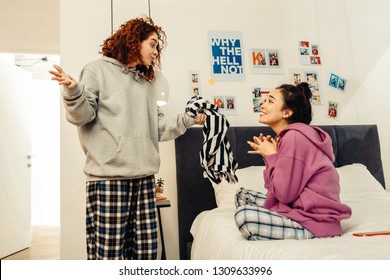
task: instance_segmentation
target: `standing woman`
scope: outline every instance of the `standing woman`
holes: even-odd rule
[[[155,69],[160,67],[161,52],[166,44],[166,36],[163,30],[149,18],[135,18],[126,22],[111,36],[104,41],[101,52],[102,58],[85,65],[80,75],[79,81],[75,81],[58,66],[54,65],[55,71],[48,71],[53,75],[52,79],[63,85],[62,94],[67,120],[78,127],[79,139],[86,156],[85,166],[87,199],[86,212],[86,238],[88,259],[157,259],[157,226],[155,196],[155,179],[154,174],[158,173],[160,164],[159,149],[159,141],[171,140],[181,135],[192,125],[204,123],[205,116],[201,114],[194,119],[184,112],[174,117],[165,117],[157,105],[155,84],[161,75],[156,75]]]
[[[310,101],[312,94],[306,82],[296,85],[282,85],[271,91],[268,98],[261,106],[259,122],[270,126],[277,135],[275,139],[261,135],[248,142],[253,150],[247,153],[263,155],[266,168],[264,172],[264,179],[267,195],[242,188],[237,192],[236,199],[237,209],[235,215],[236,224],[243,235],[250,240],[307,239],[318,237],[326,237],[342,235],[340,220],[350,218],[352,208],[340,202],[340,193],[339,176],[333,164],[335,159],[330,136],[320,128],[309,125],[312,119],[312,111]]]

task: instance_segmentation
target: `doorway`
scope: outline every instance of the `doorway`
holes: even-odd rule
[[[9,53],[2,53],[0,58],[6,58],[8,62],[13,61],[15,65],[23,69],[32,73],[32,89],[31,118],[32,122],[31,135],[31,222],[32,226],[51,226],[59,228],[60,224],[60,89],[56,82],[52,81],[48,70],[51,69],[53,64],[60,64],[60,59],[59,55],[47,54]]]

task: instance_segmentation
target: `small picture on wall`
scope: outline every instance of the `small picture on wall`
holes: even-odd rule
[[[333,73],[331,73],[329,79],[328,85],[334,88],[337,88],[338,87],[339,79],[340,79],[339,76]]]
[[[255,98],[260,98],[261,96],[261,88],[259,87],[255,87],[252,92],[252,98],[257,99]]]
[[[314,56],[310,56],[310,60],[312,65],[316,65],[319,64],[317,65],[321,64],[321,62],[320,57]]]
[[[328,104],[328,117],[332,119],[336,119],[338,114],[338,103],[333,101],[329,101]]]
[[[220,109],[224,109],[225,107],[225,97],[223,96],[214,96],[213,99],[213,104],[217,106]]]
[[[278,49],[253,48],[252,48],[251,51],[250,69],[253,74],[283,74],[282,58],[281,51]]]
[[[319,53],[318,44],[312,44],[311,49],[311,55],[315,56],[319,56]]]
[[[309,41],[300,41],[299,44],[300,47],[309,48]]]
[[[189,71],[190,86],[191,90],[190,95],[191,97],[195,95],[198,96],[200,96],[201,95],[200,90],[200,78],[199,71]]]
[[[233,96],[226,96],[226,111],[233,112],[231,111],[236,111],[236,104],[235,97]]]
[[[219,109],[220,113],[227,115],[237,115],[237,106],[236,97],[234,96],[214,96],[213,99],[213,104],[217,106]]]
[[[274,68],[280,68],[279,50],[267,50],[268,59],[269,67]]]
[[[252,92],[252,97],[253,111],[255,112],[259,112],[260,108],[261,89],[260,87],[259,87],[255,87]]]
[[[340,76],[333,73],[330,73],[329,82],[329,86],[330,86],[343,92],[346,90],[347,81],[345,78],[341,77]]]
[[[259,87],[255,87],[252,92],[252,98],[253,112],[255,113],[260,112],[262,101],[263,103],[264,99],[268,98],[269,90],[263,90]]]
[[[193,87],[192,90],[192,95],[198,96],[201,94],[199,92],[199,88],[197,87]]]
[[[307,56],[305,55],[309,55],[309,49],[307,48],[300,48],[300,55]]]
[[[260,108],[261,104],[260,103],[260,99],[252,99],[253,103],[252,102],[253,106],[253,112],[256,113],[260,112]]]
[[[312,95],[311,101],[312,105],[321,105],[321,96],[318,92],[317,94],[313,94],[313,97]]]
[[[308,84],[312,92],[312,97],[311,101],[312,105],[319,105],[321,104],[321,100],[319,82],[319,74],[315,71],[306,71],[305,74],[304,72],[305,80]]]
[[[264,49],[258,49],[253,48],[252,51],[252,64],[251,64],[254,69],[258,68],[262,69],[267,68],[266,54],[266,50]]]
[[[305,80],[309,85],[309,86],[313,93],[314,95],[314,92],[318,92],[319,90],[318,73],[315,71],[306,71],[305,74]]]
[[[302,82],[303,82],[305,78],[304,75],[304,71],[300,70],[297,70],[293,69],[295,70],[290,70],[290,75],[291,81],[293,85],[297,85]]]
[[[345,87],[346,87],[347,80],[340,77],[338,85],[338,89],[344,91],[345,91]]]
[[[191,72],[191,77],[192,83],[199,83],[199,73],[197,73],[193,72],[192,74]]]
[[[299,52],[299,56],[301,64],[308,65],[321,65],[320,51],[319,47],[319,43],[315,42],[303,41],[299,41],[299,47],[298,45]]]

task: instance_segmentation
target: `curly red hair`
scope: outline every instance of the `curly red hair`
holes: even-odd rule
[[[105,56],[113,58],[119,61],[125,65],[135,61],[143,61],[140,52],[141,43],[149,37],[153,33],[157,34],[159,42],[157,48],[158,53],[154,62],[148,67],[145,65],[137,65],[137,69],[144,75],[146,79],[151,80],[154,78],[154,68],[161,69],[161,64],[160,60],[162,51],[167,45],[165,33],[160,26],[155,25],[152,19],[148,17],[143,18],[139,17],[139,18],[132,19],[122,24],[118,30],[112,35],[106,39],[102,45],[102,50],[100,53]]]

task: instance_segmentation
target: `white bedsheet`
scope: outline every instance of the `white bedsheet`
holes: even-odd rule
[[[348,204],[352,209],[352,218],[342,221],[343,235],[339,237],[302,240],[258,241],[249,241],[244,239],[234,223],[234,204],[226,204],[209,211],[202,212],[195,220],[190,231],[194,238],[191,254],[191,259],[201,260],[220,259],[230,260],[249,259],[286,260],[290,259],[303,260],[319,260],[324,259],[337,260],[390,260],[390,236],[358,237],[351,235],[356,232],[385,231],[390,231],[390,193],[376,189],[372,192],[367,191],[343,194],[342,202]]]

